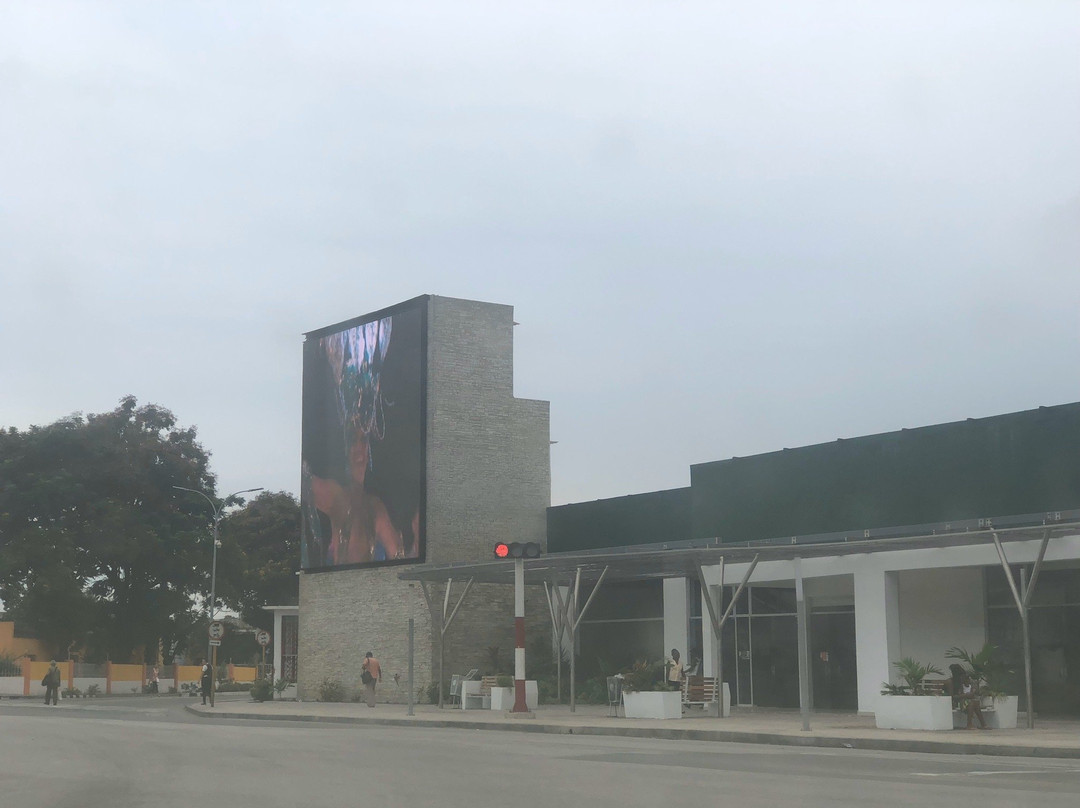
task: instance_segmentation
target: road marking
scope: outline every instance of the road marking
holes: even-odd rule
[[[914,772],[912,776],[927,777],[973,776],[1023,775],[1031,775],[1057,773],[1067,773],[1080,772],[1079,768],[1061,768],[1059,769],[1035,770],[1015,770],[983,771],[955,772]]]

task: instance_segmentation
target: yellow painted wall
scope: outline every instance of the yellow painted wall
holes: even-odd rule
[[[48,662],[51,657],[51,652],[44,643],[36,639],[15,637],[15,622],[3,621],[0,624],[0,654],[9,654],[16,657],[31,656],[38,661]]]
[[[180,665],[178,668],[178,679],[177,686],[182,682],[198,682],[201,677],[201,666],[197,665]]]
[[[111,666],[111,672],[110,677],[113,682],[143,682],[143,665],[121,664],[113,663]]]
[[[242,683],[251,682],[255,682],[257,670],[254,666],[233,666],[232,673],[233,681]]]
[[[34,661],[29,663],[30,667],[30,680],[32,684],[40,682],[50,667],[49,661]],[[61,688],[66,688],[69,680],[72,674],[72,661],[58,661],[57,665],[61,672],[62,680]],[[24,662],[24,676],[25,674],[25,665],[28,664]]]

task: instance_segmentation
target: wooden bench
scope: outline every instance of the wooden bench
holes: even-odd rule
[[[463,709],[490,709],[491,689],[496,686],[497,676],[484,676],[478,681],[466,681],[462,682],[461,704]]]
[[[699,705],[703,707],[707,704],[711,704],[719,701],[719,696],[716,677],[689,676],[684,678],[682,689],[682,702],[684,706],[692,706]]]

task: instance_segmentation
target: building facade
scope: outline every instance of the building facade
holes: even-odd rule
[[[411,301],[422,308],[426,322],[424,465],[426,499],[423,516],[426,538],[423,562],[436,563],[489,559],[496,542],[506,540],[545,542],[545,512],[550,503],[549,419],[548,402],[513,397],[513,310],[510,306],[433,296]],[[314,700],[324,679],[336,680],[348,687],[358,687],[362,659],[369,650],[381,660],[384,678],[380,698],[404,701],[408,669],[408,620],[414,619],[415,683],[422,688],[435,679],[443,590],[432,588],[429,605],[419,584],[400,581],[398,565],[305,571],[300,575],[298,689],[300,699]],[[513,592],[489,586],[469,594],[447,635],[446,673],[481,666],[491,647],[513,657]],[[546,619],[534,599],[533,618]],[[459,582],[451,591],[455,601],[462,588]]]
[[[808,608],[808,666],[814,707],[874,712],[883,681],[896,681],[895,663],[908,656],[946,671],[952,647],[977,652],[987,641],[997,646],[1013,673],[1011,689],[1023,697],[1020,617],[992,537],[996,527],[1006,537],[1010,526],[1027,526],[1028,540],[1005,540],[1004,550],[1018,588],[1029,580],[1039,550],[1038,525],[1055,528],[1031,605],[1033,689],[1037,710],[1080,714],[1080,531],[1063,526],[1080,518],[1080,403],[1010,414],[852,439],[691,467],[691,487],[551,508],[548,520],[549,548],[567,552],[637,545],[761,547],[761,558],[723,631],[723,671],[735,704],[786,707],[799,706],[795,581],[798,563]],[[614,669],[641,657],[664,658],[674,647],[713,676],[714,647],[699,580],[689,578],[629,582],[601,593],[586,625],[582,642]],[[726,609],[749,564],[726,564],[721,600]],[[784,545],[806,546],[806,557],[796,562],[789,546],[783,559],[769,560]],[[708,586],[720,587],[721,569],[705,567]]]

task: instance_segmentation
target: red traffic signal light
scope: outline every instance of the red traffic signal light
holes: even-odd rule
[[[541,554],[541,548],[539,543],[533,542],[500,542],[495,545],[494,552],[495,557],[501,559],[538,558]]]

